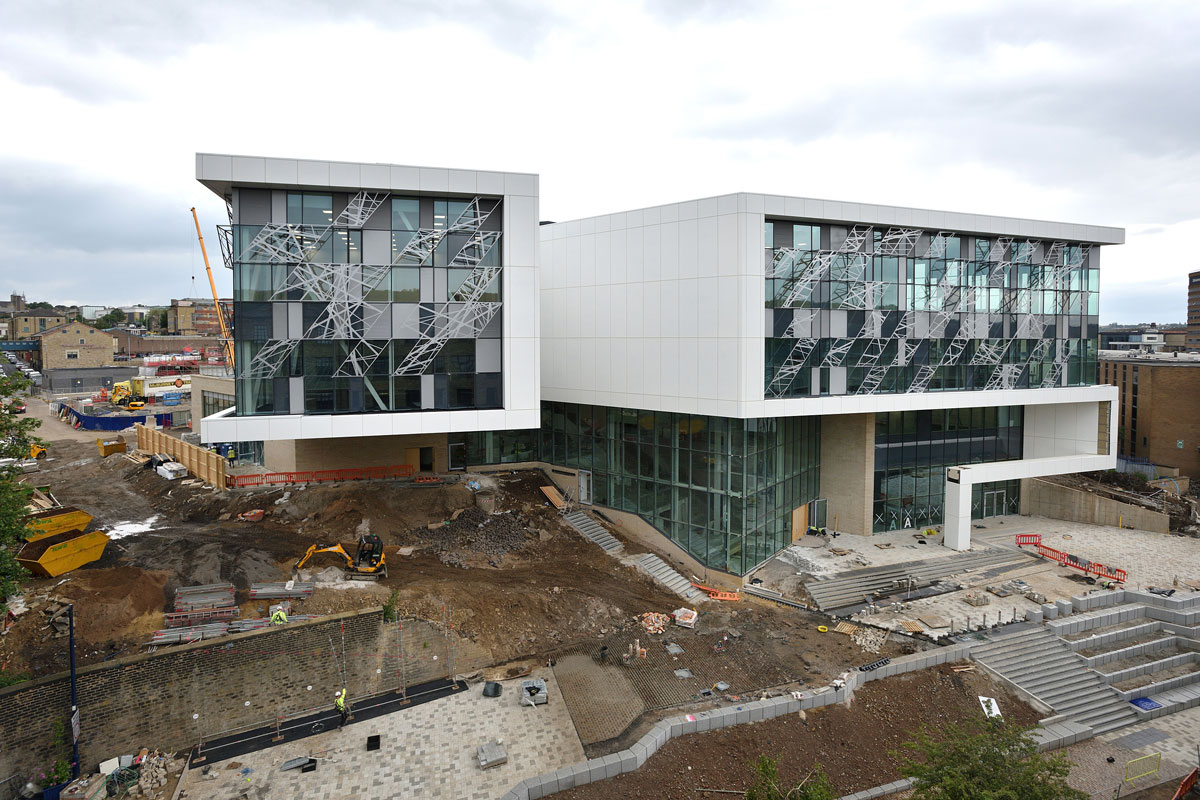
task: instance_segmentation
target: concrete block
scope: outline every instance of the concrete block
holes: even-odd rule
[[[638,762],[633,750],[623,750],[618,753],[619,759],[619,773],[624,773],[631,772],[640,767],[642,762]]]
[[[756,722],[765,719],[765,710],[762,704],[758,702],[749,704],[748,708],[749,718],[751,722]]]
[[[644,764],[651,754],[644,745],[639,742],[630,747],[630,752],[635,762],[634,769],[639,768]]]
[[[1060,618],[1068,616],[1072,613],[1072,605],[1070,601],[1063,600],[1059,599],[1060,600],[1055,600],[1055,604],[1058,610]]]
[[[672,721],[670,729],[670,737],[674,738],[683,734],[684,730],[683,726],[684,724],[681,718],[680,721]]]
[[[730,724],[743,724],[750,721],[750,710],[744,706],[736,708],[734,721]]]
[[[576,785],[575,780],[576,772],[573,765],[560,768],[554,772],[558,785],[558,790],[561,791],[572,788]]]
[[[602,758],[593,758],[586,762],[586,772],[582,774],[577,773],[576,778],[576,784],[577,786],[596,781],[606,779],[606,766]]]
[[[687,721],[686,719],[683,723],[682,734],[688,734],[696,732],[698,729],[697,720]]]
[[[696,715],[695,726],[696,732],[704,732],[712,729],[712,718],[706,711]]]
[[[1069,599],[1074,612],[1082,612],[1090,610],[1091,606],[1089,599],[1085,597],[1080,597],[1076,596]]]
[[[1042,620],[1042,613],[1040,609],[1026,609],[1025,618],[1027,622],[1036,623],[1040,623]]]
[[[621,760],[619,752],[605,756],[601,758],[605,771],[604,778],[610,778],[615,777],[621,772],[620,768]]]
[[[1056,605],[1052,603],[1042,604],[1042,608],[1044,619],[1049,620],[1057,619],[1058,615],[1058,609]]]

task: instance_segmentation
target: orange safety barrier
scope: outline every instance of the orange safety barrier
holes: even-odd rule
[[[330,470],[270,473],[263,473],[227,476],[226,483],[228,488],[242,488],[256,486],[309,483],[317,483],[350,480],[363,480],[403,478],[412,476],[414,469],[410,464],[401,465]]]
[[[1190,791],[1195,788],[1200,778],[1200,767],[1192,769],[1181,782],[1177,790],[1171,800],[1183,800]]]
[[[1055,561],[1062,566],[1080,571],[1089,576],[1108,578],[1122,583],[1127,580],[1127,570],[1108,566],[1097,562],[1093,562],[1042,544],[1040,534],[1018,534],[1016,538],[1018,546],[1036,545],[1038,555]]]
[[[706,592],[711,599],[730,601],[740,601],[742,597],[736,592],[729,592],[692,582],[691,585],[700,590]]]

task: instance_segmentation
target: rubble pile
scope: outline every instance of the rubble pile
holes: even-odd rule
[[[878,653],[888,638],[888,631],[883,629],[873,628],[865,626],[859,626],[857,630],[851,635],[851,639],[857,644],[866,652],[871,653]]]
[[[499,567],[505,555],[522,549],[527,543],[530,532],[520,517],[512,512],[490,515],[478,508],[468,508],[442,524],[416,529],[411,533],[436,555],[443,564],[464,568],[468,566],[464,553],[480,554],[486,557],[490,566]]]

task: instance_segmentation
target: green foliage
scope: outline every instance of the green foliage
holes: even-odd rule
[[[24,682],[30,679],[29,675],[25,673],[14,672],[5,670],[0,670],[0,688],[2,688]]]
[[[48,302],[42,301],[31,302],[26,304],[26,309],[31,310],[53,310],[54,306]]]
[[[998,717],[959,725],[951,724],[944,727],[936,739],[923,727],[904,747],[909,753],[902,754],[901,775],[914,781],[913,800],[1087,800],[1088,794],[1069,787],[1065,780],[1071,765],[1063,754],[1039,754],[1036,744],[1029,735],[1029,729],[1009,725]]]
[[[397,618],[397,608],[399,597],[399,589],[394,589],[391,593],[387,601],[383,607],[383,619],[387,622],[394,622]]]
[[[102,329],[106,329],[125,324],[127,320],[126,313],[118,309],[114,309],[95,320],[93,324],[98,328]]]
[[[1139,472],[1134,472],[1130,474],[1130,479],[1135,488],[1144,487],[1148,482],[1148,477],[1145,473]]]
[[[32,487],[20,482],[21,472],[14,467],[0,467],[0,609],[4,598],[14,593],[20,582],[29,574],[16,562],[16,553],[23,542],[26,506],[32,493]],[[8,410],[13,399],[21,395],[30,384],[18,373],[8,376],[0,376],[0,458],[28,458],[30,442],[43,443],[33,434],[41,421],[29,415],[17,415]]]
[[[820,766],[815,766],[801,782],[790,789],[785,790],[778,774],[777,760],[761,754],[754,764],[755,781],[745,793],[746,800],[834,800],[836,795]]]
[[[67,733],[67,724],[61,718],[54,722],[53,735],[53,747],[56,757],[54,765],[46,771],[46,781],[48,785],[55,785],[67,782],[70,777],[70,744]]]

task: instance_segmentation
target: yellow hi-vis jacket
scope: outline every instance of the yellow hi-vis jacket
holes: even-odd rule
[[[277,609],[272,615],[270,625],[287,623],[287,618],[285,612],[281,609]]]
[[[335,706],[338,711],[344,710],[345,706],[345,693],[344,691],[335,698]]]

